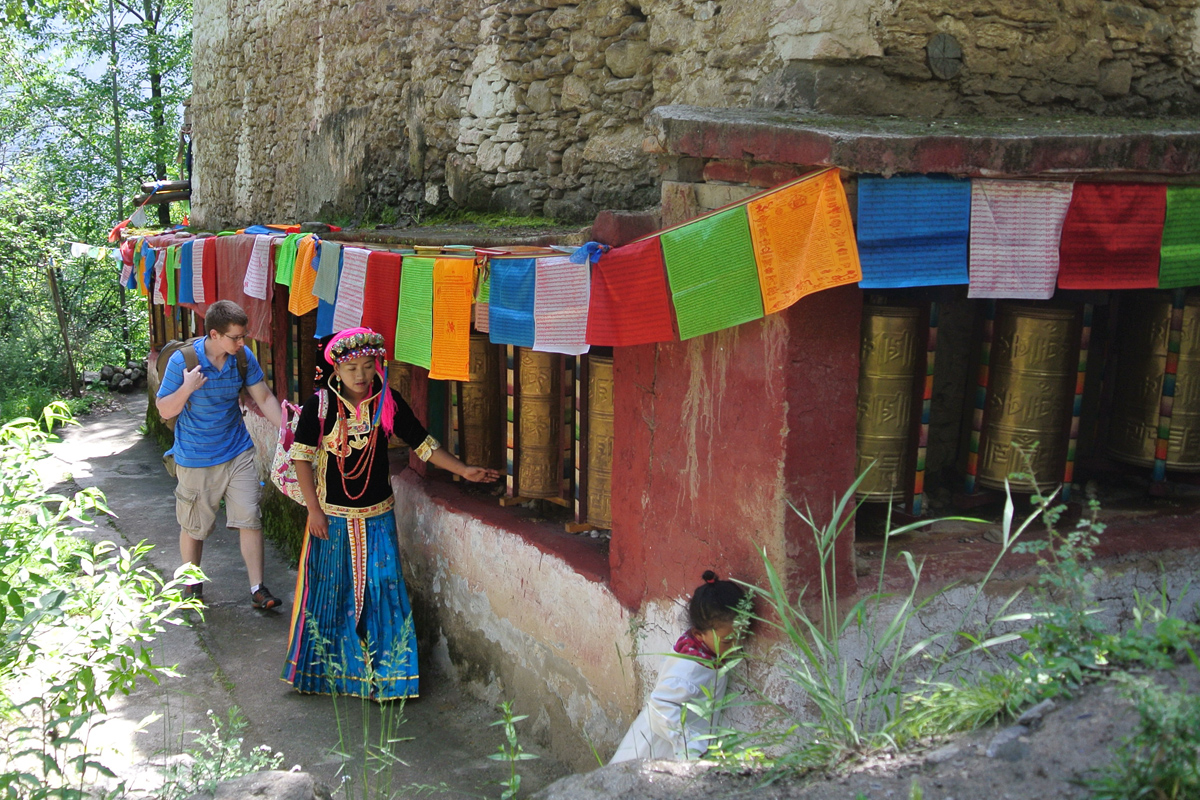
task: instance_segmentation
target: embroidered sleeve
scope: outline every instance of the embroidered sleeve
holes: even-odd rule
[[[440,442],[430,435],[426,435],[425,439],[413,451],[416,456],[423,461],[428,461],[434,451],[441,447]]]
[[[317,461],[317,448],[294,440],[289,451],[290,457],[294,460],[313,462]]]
[[[428,430],[424,427],[416,417],[411,408],[401,395],[393,389],[389,389],[396,404],[396,412],[394,418],[393,433],[411,447],[420,455],[421,449],[427,444],[432,442],[428,449],[428,453],[440,446],[438,442],[430,437]],[[420,456],[424,459],[429,456]]]

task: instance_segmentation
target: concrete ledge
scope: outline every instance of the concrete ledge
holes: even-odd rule
[[[681,158],[737,159],[768,163],[835,166],[853,172],[889,175],[900,173],[946,173],[965,176],[1016,176],[1129,173],[1168,176],[1196,176],[1200,171],[1200,119],[1145,119],[1090,117],[989,120],[981,118],[928,120],[804,115],[752,109],[723,109],[673,105],[653,109],[648,118],[653,135],[651,143],[660,153]]]

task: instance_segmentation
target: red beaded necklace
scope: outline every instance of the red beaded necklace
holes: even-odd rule
[[[367,445],[361,453],[358,461],[349,474],[346,469],[347,458],[352,450],[349,443],[348,424],[345,411],[345,402],[339,396],[337,430],[335,455],[343,491],[349,500],[359,500],[369,489],[377,440],[375,425],[371,425]],[[355,481],[362,477],[364,482],[360,491],[356,494],[351,494],[346,481]],[[371,420],[369,400],[367,406],[367,419]]]

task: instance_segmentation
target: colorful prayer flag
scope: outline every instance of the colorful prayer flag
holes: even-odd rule
[[[969,181],[923,176],[904,176],[889,178],[865,176],[858,181],[858,247],[863,275],[860,285],[864,288],[887,288],[968,283],[968,245],[971,185]]]
[[[431,365],[433,325],[433,269],[436,261],[431,258],[404,257],[401,273],[399,304],[396,316],[395,341],[395,359],[429,369]],[[347,259],[352,248],[346,248]]]
[[[1174,185],[1167,188],[1165,221],[1161,249],[1161,260],[1159,278],[1159,288],[1182,288],[1200,285],[1200,186],[1190,185]]]
[[[590,288],[590,266],[587,262],[574,264],[568,256],[539,258],[535,260],[535,294],[534,317],[535,335],[534,350],[572,355],[581,355],[589,350],[586,337]]]
[[[301,316],[316,309],[318,302],[312,291],[317,275],[316,265],[314,263],[317,253],[317,236],[309,234],[298,239],[292,279],[289,294],[289,312],[296,316]],[[391,329],[390,320],[386,328]]]
[[[481,333],[488,333],[490,329],[489,304],[490,294],[490,270],[486,268],[479,271],[481,275],[475,305],[475,329]]]
[[[371,251],[368,257],[361,324],[383,335],[389,360],[394,360],[397,311],[401,285],[402,255],[385,251]]]
[[[209,238],[204,238],[195,240],[192,252],[192,286],[193,304],[205,304],[211,302],[207,296],[205,281],[205,249],[209,244]]]
[[[676,340],[669,293],[659,237],[653,237],[613,249],[601,256],[592,273],[586,340],[590,344],[600,346],[626,346]]]
[[[319,247],[319,264],[318,273],[312,291],[319,299],[331,304],[335,303],[339,276],[342,246],[334,241],[322,240]]]
[[[338,286],[337,297],[333,319],[333,333],[359,326],[362,318],[363,295],[367,269],[367,261],[370,251],[363,248],[344,247],[342,268]]]
[[[802,297],[813,292],[859,281],[862,276],[848,202],[837,170],[831,169],[799,180],[747,203],[747,212],[761,288],[765,314],[775,313],[792,305]]]
[[[469,361],[471,310],[475,267],[473,258],[441,258],[435,260],[433,271],[433,329],[429,378],[433,379],[465,381],[470,380]]]
[[[243,285],[243,291],[246,295],[259,299],[265,300],[267,296],[268,268],[268,262],[272,237],[265,234],[254,236],[253,247],[250,258],[247,264]]]
[[[1166,186],[1161,184],[1120,183],[1116,184],[1076,183],[1064,224],[1060,248],[1060,265],[1058,287],[1066,289],[1123,289],[1154,288],[1158,286],[1160,258],[1166,205]]]
[[[179,304],[191,304],[195,302],[193,290],[193,249],[195,242],[190,240],[181,244],[179,248],[179,278],[177,290],[177,296]]]
[[[972,181],[969,283],[968,297],[974,298],[1049,299],[1055,291],[1059,268],[1059,246],[1063,225],[1072,196],[1072,184],[1068,182],[1009,181],[976,179]]]
[[[743,205],[703,217],[661,234],[662,249],[681,339],[687,339],[761,318],[763,314],[763,303],[746,209]]]
[[[492,343],[513,345],[532,348],[535,342],[534,312],[536,272],[534,259],[530,258],[490,258],[491,282],[489,300],[489,336]]]

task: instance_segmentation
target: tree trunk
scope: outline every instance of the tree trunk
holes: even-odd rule
[[[114,0],[108,2],[110,49],[110,63],[109,67],[112,91],[112,105],[114,128],[114,155],[117,199],[116,218],[118,222],[124,219],[123,174],[123,154],[121,140],[121,120],[118,90],[118,70],[119,60],[116,43]],[[118,290],[119,307],[121,319],[121,339],[126,363],[132,359],[131,339],[125,286],[121,285]]]
[[[52,260],[50,265],[47,269],[48,280],[63,342],[71,388],[72,396],[80,397],[79,377],[75,370],[68,331],[68,325],[65,313],[62,305],[58,286],[57,271]]]
[[[165,157],[167,139],[166,134],[165,107],[162,91],[162,69],[157,41],[159,17],[162,8],[151,0],[144,0],[145,16],[144,20],[147,36],[147,53],[148,75],[151,93],[151,116],[155,157],[155,178],[160,181],[165,180],[167,176],[167,169]],[[169,205],[163,204],[158,207],[158,221],[161,227],[165,228],[170,226],[170,214]]]

